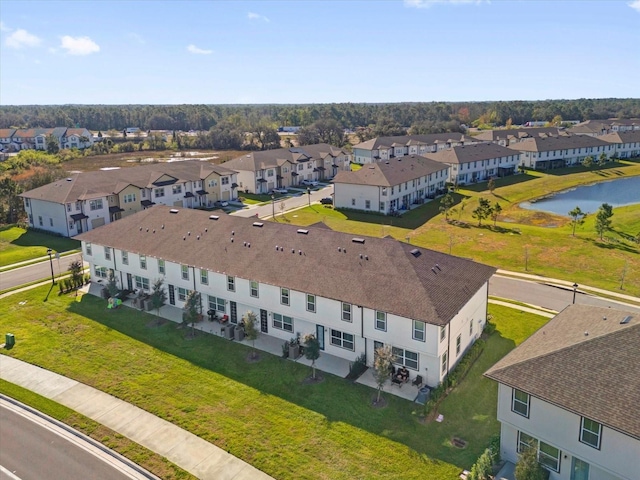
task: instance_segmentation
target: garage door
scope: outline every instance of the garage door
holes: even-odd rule
[[[183,207],[183,201],[181,200],[174,202],[173,206],[178,207]]]
[[[101,226],[105,224],[105,219],[103,218],[97,218],[91,220],[92,229],[94,229]]]
[[[222,200],[226,200],[226,201],[230,200],[230,193],[229,191],[226,191],[222,192]]]

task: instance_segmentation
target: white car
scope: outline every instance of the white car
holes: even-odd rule
[[[304,185],[311,186],[315,187],[319,185],[319,182],[314,180],[303,180],[301,183]]]
[[[282,194],[286,194],[288,193],[288,189],[286,188],[273,188],[270,193],[275,194],[275,193]]]

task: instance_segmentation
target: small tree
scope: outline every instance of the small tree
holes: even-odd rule
[[[473,210],[472,214],[473,218],[475,218],[479,220],[478,226],[481,226],[483,219],[490,217],[493,209],[488,200],[484,198],[480,198],[478,207],[474,210]]]
[[[108,275],[107,284],[106,286],[109,294],[112,298],[116,296],[117,295],[119,290],[117,284],[116,278],[113,270],[111,269],[110,268]]]
[[[257,339],[259,331],[256,324],[257,322],[257,318],[256,314],[251,311],[247,311],[245,315],[242,318],[246,338],[252,342],[252,349],[251,358],[256,358],[257,354],[255,348],[255,340]]]
[[[518,480],[546,480],[547,474],[543,467],[538,463],[537,452],[537,448],[535,444],[529,444],[521,454],[515,468],[515,478]]]
[[[445,214],[445,218],[448,223],[449,219],[449,212],[454,203],[454,199],[450,193],[448,193],[441,199],[440,203],[440,207],[439,208],[440,212]]]
[[[577,206],[567,214],[572,218],[572,236],[575,236],[576,225],[583,225],[586,214]]]
[[[616,162],[619,158],[619,154],[618,152],[614,152],[610,157],[610,159],[612,162]]]
[[[153,282],[152,291],[150,298],[152,307],[156,310],[158,318],[160,308],[166,303],[167,297],[166,291],[164,289],[163,284],[164,280],[162,278],[158,278]]]
[[[319,358],[320,354],[320,343],[315,334],[306,334],[303,338],[304,347],[304,352],[305,358],[312,361],[311,368],[312,366],[312,379],[316,379],[315,361]]]
[[[602,152],[598,158],[598,166],[602,167],[603,166],[605,165],[608,159],[606,153]]]
[[[585,157],[582,163],[582,165],[586,168],[590,168],[593,166],[594,160],[592,156],[588,156],[586,157]]]
[[[198,321],[202,311],[201,296],[199,292],[194,290],[190,291],[185,303],[184,307],[186,320],[187,323],[191,323],[192,327],[192,335],[196,334],[195,333],[195,325],[197,321]]]
[[[604,202],[599,208],[596,214],[596,220],[595,224],[596,230],[600,237],[602,241],[604,232],[611,228],[611,218],[613,215],[612,206]]]
[[[377,348],[375,351],[374,366],[374,376],[377,387],[377,394],[376,403],[380,402],[380,396],[386,382],[391,378],[392,366],[395,356],[393,355],[391,347],[387,346]]]
[[[77,260],[70,263],[68,270],[71,275],[71,282],[73,286],[76,290],[76,297],[77,295],[77,290],[83,283],[83,266],[81,261]]]
[[[496,202],[491,211],[491,217],[494,223],[494,228],[496,225],[497,219],[500,214],[501,214],[502,210],[502,208],[498,202]]]
[[[494,178],[490,178],[487,186],[491,194],[493,194],[494,190],[495,190],[496,186]]]

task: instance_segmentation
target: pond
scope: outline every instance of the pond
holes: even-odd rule
[[[577,206],[585,213],[595,213],[602,203],[607,203],[615,207],[636,204],[640,204],[640,177],[631,177],[581,186],[558,193],[550,197],[544,198],[534,202],[524,202],[519,205],[525,209],[543,211],[568,216],[568,212],[572,210]]]

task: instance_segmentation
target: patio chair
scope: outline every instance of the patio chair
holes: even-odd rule
[[[422,377],[421,375],[417,375],[415,379],[413,380],[412,385],[413,385],[419,388],[422,385],[423,381]]]

